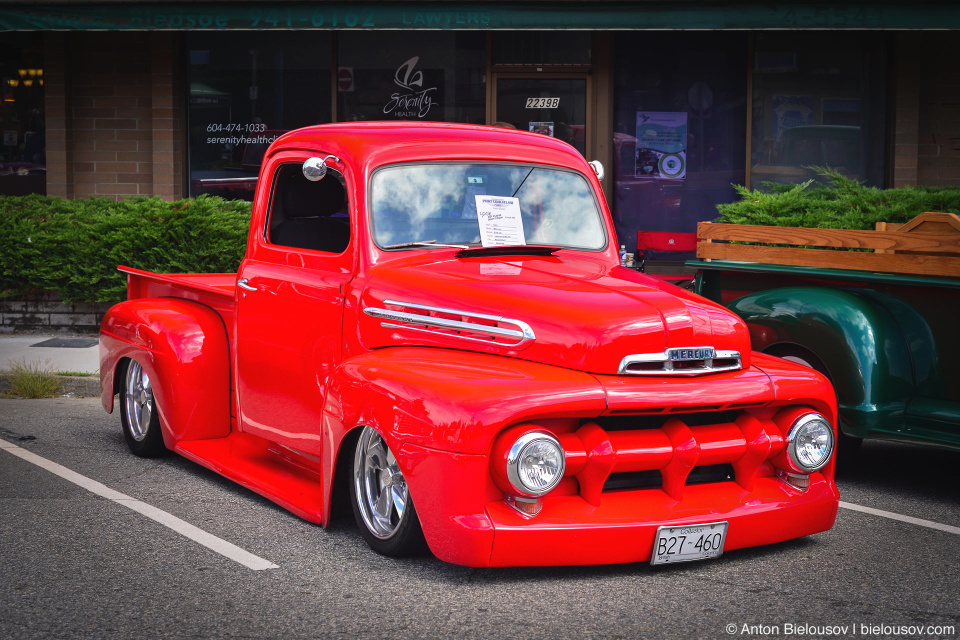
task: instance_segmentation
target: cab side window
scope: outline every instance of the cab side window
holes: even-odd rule
[[[271,202],[271,210],[267,234],[270,244],[333,253],[342,253],[349,245],[350,227],[344,178],[339,172],[329,169],[325,177],[317,182],[308,181],[303,175],[300,164],[285,164],[280,167],[276,174]]]

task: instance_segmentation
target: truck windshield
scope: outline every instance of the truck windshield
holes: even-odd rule
[[[597,200],[589,183],[582,175],[572,171],[530,165],[477,163],[430,163],[393,165],[376,170],[371,181],[371,216],[375,241],[382,248],[429,250],[431,246],[460,245],[468,246],[510,244],[551,245],[566,248],[601,250],[606,246],[606,236]]]

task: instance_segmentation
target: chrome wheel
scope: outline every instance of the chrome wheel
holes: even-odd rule
[[[131,359],[126,361],[125,368],[117,375],[122,377],[122,383],[120,387],[120,412],[124,438],[131,452],[140,457],[155,457],[165,455],[167,451],[163,439],[158,407],[153,390],[156,380],[152,381],[139,362]]]
[[[138,442],[142,442],[147,436],[154,412],[154,399],[149,377],[138,362],[132,360],[127,368],[125,384],[125,400],[126,424],[132,438]]]
[[[402,524],[410,502],[408,489],[395,457],[379,434],[373,428],[365,427],[357,444],[354,462],[354,494],[359,513],[368,531],[377,538],[385,540],[395,535]]]

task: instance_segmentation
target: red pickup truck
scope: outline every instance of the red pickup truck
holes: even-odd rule
[[[246,256],[236,274],[155,274],[122,267],[129,277],[128,300],[115,306],[103,320],[101,338],[102,405],[112,412],[117,393],[125,440],[136,455],[153,456],[172,450],[226,476],[312,522],[327,525],[334,501],[350,500],[360,531],[373,550],[388,555],[410,554],[425,545],[442,560],[470,566],[598,564],[643,561],[659,564],[715,557],[726,551],[827,531],[835,520],[839,496],[832,476],[837,403],[829,382],[815,370],[751,351],[747,326],[735,314],[703,298],[620,265],[616,237],[595,170],[568,144],[542,135],[503,129],[449,124],[351,123],[305,128],[283,135],[266,152],[257,187]]]

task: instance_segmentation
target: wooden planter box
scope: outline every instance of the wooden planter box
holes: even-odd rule
[[[698,226],[698,258],[706,260],[723,260],[812,267],[960,278],[960,217],[950,213],[924,213],[904,224],[877,223],[878,230],[847,230],[724,224],[701,222]]]

